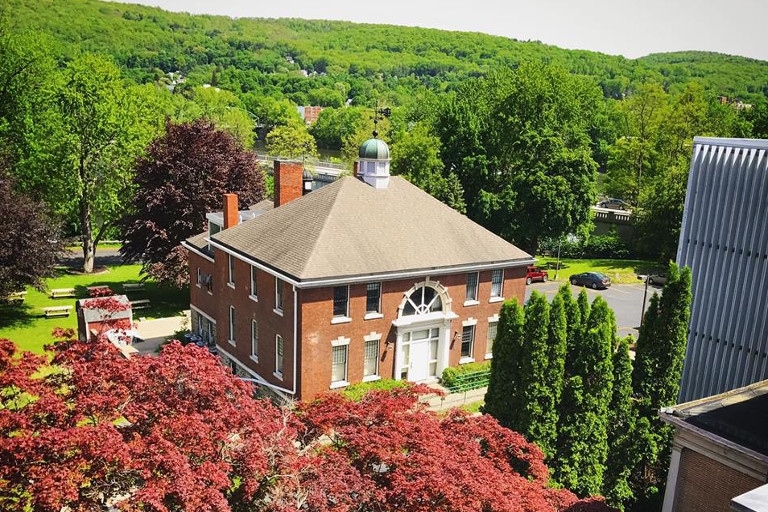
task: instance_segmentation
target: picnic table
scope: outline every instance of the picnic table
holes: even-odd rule
[[[50,297],[55,299],[56,298],[60,298],[69,297],[73,298],[76,297],[76,292],[75,288],[60,288],[56,289],[52,289],[50,292]]]
[[[70,314],[73,307],[70,305],[66,306],[51,306],[43,308],[44,312],[46,318],[64,316],[68,317]]]

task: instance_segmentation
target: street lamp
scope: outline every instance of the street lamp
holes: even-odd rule
[[[646,302],[648,289],[648,275],[645,275],[645,282],[643,299],[641,312],[640,323],[640,328],[642,327],[643,323],[645,310],[646,306]],[[638,275],[638,279],[642,279],[642,275]]]

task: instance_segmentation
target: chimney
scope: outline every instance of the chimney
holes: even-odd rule
[[[274,207],[276,208],[298,198],[302,197],[303,193],[303,167],[301,162],[289,162],[276,160],[274,163]]]
[[[239,222],[238,195],[229,193],[224,195],[224,209],[223,213],[224,221],[224,229],[237,225]]]

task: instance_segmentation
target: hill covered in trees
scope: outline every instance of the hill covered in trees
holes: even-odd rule
[[[51,36],[66,60],[84,51],[112,55],[127,76],[139,82],[153,81],[170,72],[182,72],[192,86],[207,83],[219,84],[235,93],[259,91],[298,103],[340,107],[345,101],[370,107],[380,100],[396,106],[423,85],[436,92],[454,89],[464,78],[481,75],[497,67],[514,67],[526,60],[538,60],[563,67],[572,73],[594,77],[607,97],[622,98],[633,82],[651,80],[662,83],[669,92],[679,91],[686,83],[695,82],[711,93],[754,104],[764,103],[768,89],[768,62],[714,53],[688,52],[649,55],[638,60],[581,50],[567,50],[537,42],[466,32],[321,20],[242,18],[174,13],[150,7],[93,0],[5,0],[5,10],[14,30],[30,30]]]

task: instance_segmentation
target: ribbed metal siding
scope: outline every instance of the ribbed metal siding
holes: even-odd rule
[[[768,153],[768,141],[762,140],[695,138],[676,263],[691,267],[693,295],[688,343],[681,384],[680,403],[720,393],[768,378]]]

